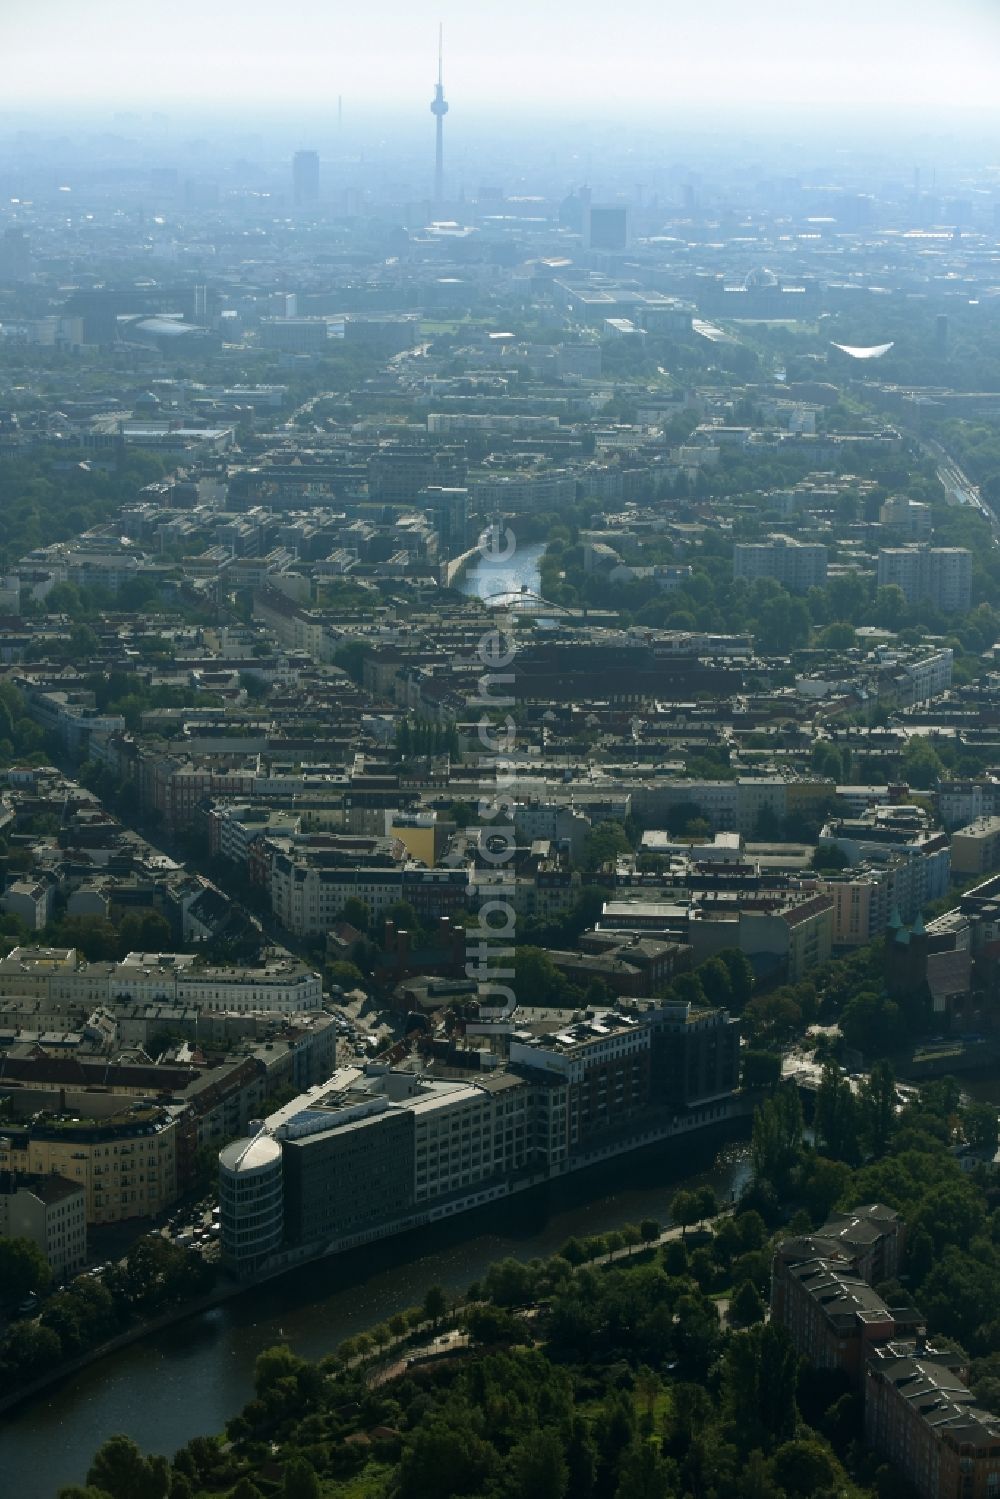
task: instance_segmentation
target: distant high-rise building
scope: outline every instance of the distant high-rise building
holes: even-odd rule
[[[945,613],[968,611],[971,600],[972,553],[965,548],[953,547],[934,548],[922,544],[893,548],[880,548],[877,561],[877,587],[898,585],[910,605],[926,602]]]
[[[734,577],[752,581],[762,578],[770,578],[782,584],[792,592],[803,593],[813,586],[821,587],[826,583],[828,554],[823,544],[805,543],[784,535],[774,535],[768,543],[737,543],[734,548]]]
[[[587,249],[611,251],[625,250],[629,243],[630,221],[629,209],[625,206],[604,206],[590,205],[586,215],[585,228]]]
[[[450,108],[444,97],[443,82],[443,27],[439,27],[439,69],[434,98],[431,103],[430,108],[436,119],[436,145],[434,191],[434,201],[439,204],[443,199],[443,118]]]
[[[29,240],[22,229],[11,226],[6,229],[0,239],[0,281],[9,282],[19,282],[28,280],[31,273],[31,254]]]
[[[443,560],[450,560],[458,556],[465,550],[468,525],[468,489],[463,487],[428,486],[419,491],[417,498],[418,505],[431,515],[438,539],[439,555]]]
[[[320,160],[317,152],[310,150],[300,150],[294,154],[292,166],[294,204],[301,206],[314,204],[319,200],[320,180]]]

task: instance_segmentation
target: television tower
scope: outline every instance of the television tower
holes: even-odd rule
[[[429,107],[436,118],[436,143],[434,197],[436,203],[440,204],[443,198],[443,118],[450,108],[444,97],[443,80],[443,25],[439,25],[439,69],[434,99]]]

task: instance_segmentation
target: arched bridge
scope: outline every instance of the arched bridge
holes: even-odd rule
[[[573,617],[581,612],[546,599],[538,593],[526,587],[514,590],[504,590],[483,596],[483,602],[489,609],[504,609],[523,614],[548,615],[555,614],[567,617]]]

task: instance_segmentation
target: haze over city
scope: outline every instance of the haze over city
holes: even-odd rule
[[[280,106],[298,111],[327,108],[338,93],[355,106],[377,104],[395,114],[421,92],[438,21],[445,24],[451,75],[460,83],[468,114],[571,113],[591,118],[621,113],[651,121],[682,107],[702,113],[721,108],[826,107],[844,112],[904,107],[937,118],[944,110],[994,109],[996,68],[1000,55],[1000,16],[991,0],[845,0],[837,6],[776,0],[711,0],[699,5],[638,0],[615,7],[497,0],[431,5],[388,0],[368,9],[319,0],[293,0],[277,9],[267,0],[246,0],[238,8],[189,0],[136,6],[127,0],[46,0],[40,4],[11,0],[4,7],[4,110],[57,105],[172,107],[180,105],[250,114]]]

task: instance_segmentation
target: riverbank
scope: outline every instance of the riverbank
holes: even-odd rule
[[[652,1138],[648,1133],[623,1151],[621,1144],[596,1150],[564,1177],[534,1177],[510,1184],[477,1207],[459,1207],[456,1214],[444,1203],[435,1211],[414,1216],[337,1242],[318,1253],[315,1249],[289,1253],[286,1259],[247,1280],[226,1280],[195,1300],[180,1304],[115,1336],[0,1399],[0,1417],[90,1366],[157,1333],[216,1308],[240,1296],[250,1296],[268,1284],[292,1276],[313,1265],[345,1256],[362,1255],[377,1243],[412,1239],[417,1233],[447,1222],[459,1231],[465,1222],[474,1233],[480,1217],[487,1223],[497,1210],[507,1216],[512,1199],[533,1194],[552,1198],[561,1183],[573,1178],[585,1188],[587,1177],[603,1171],[611,1161],[657,1151],[680,1134],[699,1136],[714,1130],[722,1132],[735,1125],[739,1129],[752,1113],[752,1100],[743,1108],[735,1108],[716,1122],[694,1122]]]
[[[171,1454],[194,1436],[215,1433],[251,1397],[254,1361],[263,1348],[285,1341],[301,1356],[318,1360],[351,1337],[422,1301],[429,1285],[440,1284],[449,1295],[460,1294],[495,1262],[510,1256],[525,1261],[554,1254],[571,1236],[586,1239],[650,1217],[669,1224],[669,1205],[677,1189],[711,1186],[723,1203],[740,1191],[750,1175],[745,1143],[749,1118],[694,1135],[602,1164],[538,1190],[330,1259],[317,1261],[260,1285],[232,1287],[228,1296],[206,1310],[179,1309],[166,1326],[151,1330],[74,1371],[66,1369],[0,1420],[0,1470],[18,1499],[51,1499],[61,1485],[82,1482],[95,1448],[115,1432],[126,1431],[147,1451]]]
[[[454,559],[442,563],[439,570],[439,581],[442,587],[454,587],[462,580],[471,564],[482,555],[480,548],[478,544]]]
[[[127,1348],[187,1319],[196,1317],[243,1293],[247,1287],[231,1281],[194,1301],[174,1307],[155,1318],[146,1320],[47,1372],[36,1380],[23,1385],[16,1391],[0,1399],[0,1417],[5,1415],[30,1400],[112,1354]]]

